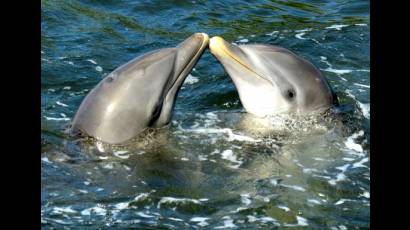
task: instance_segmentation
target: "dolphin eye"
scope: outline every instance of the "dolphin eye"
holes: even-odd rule
[[[296,95],[295,91],[291,89],[290,88],[287,92],[287,97],[291,100],[293,100]]]

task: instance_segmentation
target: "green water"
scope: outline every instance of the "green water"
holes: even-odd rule
[[[297,229],[369,229],[370,209],[370,120],[369,1],[339,1],[41,1],[41,50],[42,168],[41,219],[43,229]],[[283,46],[314,63],[323,72],[338,95],[341,104],[339,117],[325,125],[298,124],[275,121],[287,132],[257,133],[258,121],[244,112],[237,93],[228,75],[207,49],[185,82],[178,96],[171,125],[147,136],[128,148],[112,149],[99,143],[81,144],[67,137],[64,132],[85,95],[105,76],[117,67],[135,57],[156,49],[174,46],[195,32],[204,32],[212,36],[218,35],[238,44],[253,43],[266,43]]]

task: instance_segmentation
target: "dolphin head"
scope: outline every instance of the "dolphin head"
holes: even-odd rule
[[[81,132],[110,144],[118,144],[126,141],[134,137],[148,127],[159,128],[169,123],[179,89],[208,44],[210,38],[204,33],[196,33],[175,47],[162,49],[151,52],[136,58],[121,66],[105,77],[85,98],[81,104],[74,118],[71,129],[73,134]]]
[[[237,89],[241,101],[246,111],[260,117],[282,113],[310,113],[327,110],[337,100],[330,86],[318,69],[314,67],[311,63],[288,50],[284,48],[276,46],[261,44],[238,45],[230,44],[220,37],[212,37],[210,41],[209,47],[212,54],[218,59],[232,79]]]

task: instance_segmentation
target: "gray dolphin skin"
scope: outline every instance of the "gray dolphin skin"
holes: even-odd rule
[[[173,48],[165,48],[151,52],[136,58],[121,66],[108,75],[93,89],[89,93],[82,102],[74,118],[70,132],[73,136],[82,133],[109,144],[121,144],[135,137],[147,128],[158,128],[166,125],[170,122],[177,94],[185,79],[190,72],[209,43],[209,36],[204,33],[195,33],[177,46]]]
[[[209,47],[211,52],[223,66],[231,78],[238,92],[242,104],[247,112],[260,117],[284,113],[309,114],[318,112],[322,112],[330,108],[333,104],[337,104],[337,98],[327,81],[317,68],[309,62],[284,48],[272,45],[262,44],[235,45],[229,43],[219,36],[210,38]]]

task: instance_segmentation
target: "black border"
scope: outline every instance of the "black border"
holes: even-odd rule
[[[2,94],[1,103],[2,125],[3,129],[1,155],[3,183],[1,191],[7,193],[2,195],[2,199],[6,205],[2,207],[3,219],[2,225],[12,225],[11,229],[15,228],[28,229],[41,229],[41,161],[40,157],[41,149],[41,90],[41,55],[40,51],[41,37],[41,1],[26,1],[24,2],[14,2],[16,5],[10,6],[13,2],[5,2],[2,6],[3,12],[2,17],[2,52],[2,78],[1,90]]]
[[[3,208],[5,215],[4,222],[27,229],[41,228],[40,216],[41,204],[41,161],[37,152],[41,152],[41,139],[40,135],[41,119],[41,66],[40,59],[41,29],[41,1],[25,1],[12,6],[3,5],[3,11],[9,14],[3,14],[2,27],[3,48],[8,52],[2,53],[3,67],[2,82],[3,96],[2,100],[3,130],[2,166],[3,174],[3,182],[2,191],[7,193],[2,198],[7,204],[7,208]],[[408,180],[405,155],[409,152],[400,148],[397,144],[406,143],[406,135],[402,135],[399,130],[407,131],[402,125],[407,123],[406,109],[408,98],[406,89],[409,85],[403,82],[408,77],[406,72],[409,68],[408,59],[405,49],[409,47],[406,33],[408,29],[408,12],[399,12],[401,7],[403,11],[408,7],[397,5],[392,2],[390,6],[384,1],[372,1],[370,5],[371,51],[371,156],[371,229],[384,229],[384,225],[391,229],[395,229],[395,225],[406,224],[406,211],[399,211],[396,206],[407,207],[403,201],[407,200],[405,185]],[[404,58],[398,55],[404,53]],[[402,21],[404,25],[398,24]]]

